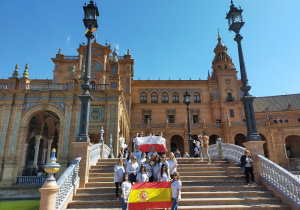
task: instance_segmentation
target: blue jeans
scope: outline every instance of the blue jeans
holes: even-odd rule
[[[178,210],[178,203],[176,201],[177,199],[176,198],[172,198],[172,205],[171,210]]]
[[[121,196],[122,209],[123,210],[127,210],[127,202],[126,204],[124,200]]]

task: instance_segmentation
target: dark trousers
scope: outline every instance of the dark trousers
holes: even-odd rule
[[[248,184],[250,181],[250,174],[251,176],[251,181],[254,182],[254,180],[253,167],[245,167],[245,170],[246,180]]]
[[[135,176],[132,172],[130,175],[129,173],[129,180],[131,183],[132,184],[134,182],[136,182],[136,174]]]
[[[172,198],[172,203],[171,210],[178,210],[178,203],[176,202],[176,198]]]
[[[116,191],[116,197],[120,197],[118,196],[119,190],[120,185],[121,187],[121,182],[115,182],[116,189],[115,193]]]

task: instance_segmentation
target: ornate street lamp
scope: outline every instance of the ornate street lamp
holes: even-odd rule
[[[241,41],[243,38],[239,33],[245,22],[243,22],[242,13],[243,9],[235,7],[232,0],[231,0],[231,4],[230,9],[226,16],[226,19],[228,19],[229,29],[231,31],[235,31],[236,35],[234,39],[237,42],[238,46],[239,59],[240,65],[240,69],[242,85],[241,89],[244,93],[242,98],[241,99],[244,105],[244,109],[245,113],[247,129],[247,136],[246,141],[257,141],[262,140],[260,136],[257,132],[256,122],[254,113],[253,104],[254,97],[249,94],[249,90],[252,88],[248,84],[247,74],[245,66],[243,54],[242,50]]]
[[[183,96],[183,101],[187,106],[187,112],[188,128],[188,140],[190,153],[190,157],[191,157],[195,156],[193,154],[193,140],[191,136],[191,131],[190,118],[189,109],[189,105],[191,102],[191,97],[190,99],[191,95],[188,93],[187,89]]]
[[[81,106],[80,123],[78,136],[76,138],[76,142],[90,142],[90,139],[88,135],[89,120],[90,108],[90,101],[93,100],[89,92],[92,88],[90,84],[91,72],[91,41],[94,37],[92,30],[95,28],[98,28],[97,20],[97,16],[99,16],[98,8],[95,6],[93,1],[89,1],[91,2],[87,5],[83,6],[84,12],[84,17],[83,21],[86,28],[88,29],[85,36],[87,37],[88,41],[87,46],[86,61],[84,79],[84,84],[81,85],[82,89],[83,89],[84,93],[80,96],[79,97],[81,101]]]

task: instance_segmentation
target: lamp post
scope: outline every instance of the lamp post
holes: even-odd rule
[[[187,112],[188,128],[188,141],[189,145],[190,157],[191,157],[195,156],[193,154],[193,140],[191,136],[191,131],[190,118],[189,109],[189,105],[191,102],[191,98],[190,100],[191,95],[189,94],[187,90],[186,91],[183,96],[183,100],[184,102],[187,106]]]
[[[229,29],[231,31],[235,31],[236,35],[234,39],[237,42],[238,48],[240,67],[241,79],[242,83],[242,87],[240,88],[243,92],[244,93],[242,98],[241,99],[244,105],[244,109],[245,113],[247,130],[247,136],[246,141],[260,141],[261,139],[260,135],[257,132],[256,122],[255,117],[253,106],[253,101],[255,97],[254,97],[249,94],[249,91],[252,87],[248,85],[248,81],[247,74],[245,66],[243,54],[242,50],[241,41],[243,38],[239,33],[245,22],[243,22],[242,14],[241,14],[243,10],[240,8],[235,7],[232,0],[231,0],[231,4],[230,9],[226,16],[226,19],[228,19]]]
[[[87,5],[83,6],[84,12],[84,17],[83,21],[85,26],[88,30],[85,36],[86,36],[88,41],[87,46],[86,61],[84,77],[84,82],[81,86],[84,92],[79,97],[81,101],[81,110],[80,119],[79,132],[77,137],[76,138],[76,142],[90,142],[90,139],[88,135],[89,120],[90,106],[90,101],[93,100],[89,92],[92,88],[90,84],[91,72],[91,41],[94,37],[92,30],[92,29],[97,28],[98,28],[97,20],[97,16],[99,16],[98,8],[95,6],[93,1],[89,1],[91,2]]]

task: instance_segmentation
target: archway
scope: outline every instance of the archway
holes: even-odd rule
[[[175,135],[171,137],[171,152],[175,152],[177,148],[178,148],[181,154],[182,157],[185,151],[184,150],[184,142],[183,138],[179,135]]]
[[[300,158],[300,136],[294,135],[290,135],[292,136],[288,136],[285,140],[286,146],[286,154],[288,158]]]
[[[215,134],[214,134],[210,136],[209,137],[209,145],[216,144],[217,137],[218,139],[219,137],[219,136]]]
[[[236,135],[234,139],[235,143],[235,145],[241,146],[242,147],[246,147],[242,144],[245,142],[246,142],[246,136],[240,133]]]

